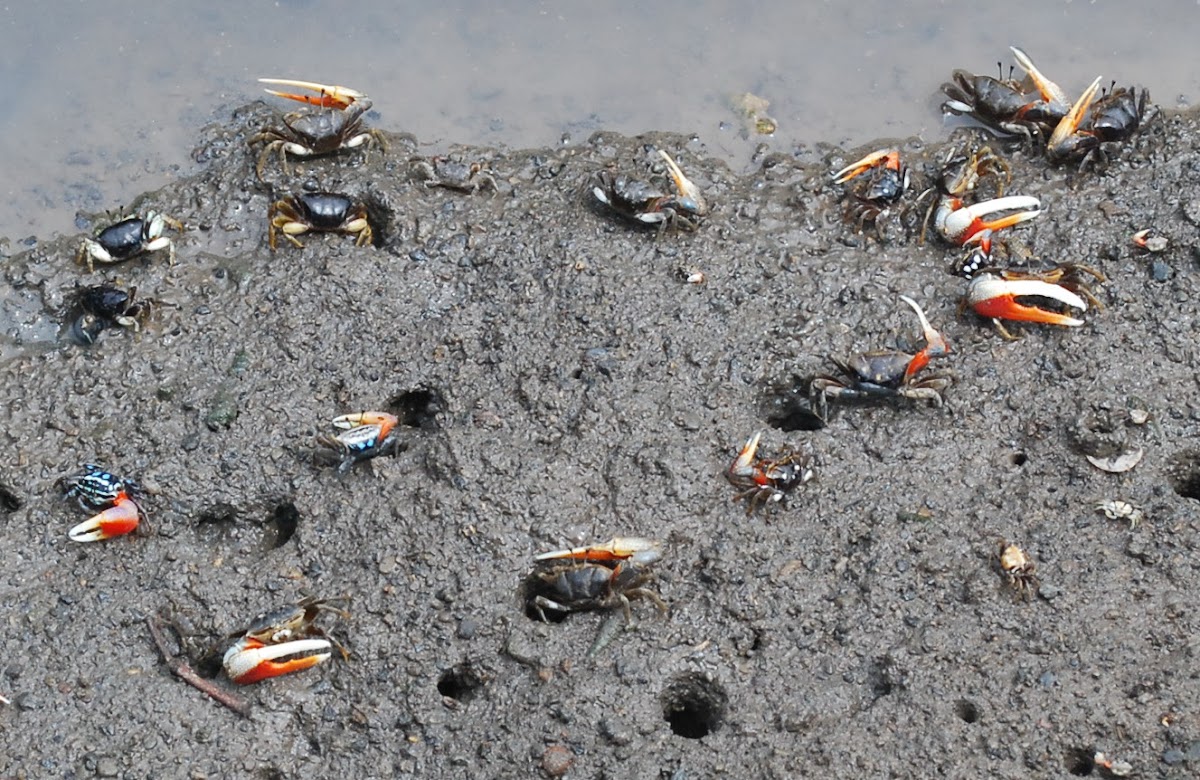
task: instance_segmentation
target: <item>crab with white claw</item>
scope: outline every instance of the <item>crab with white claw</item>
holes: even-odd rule
[[[93,272],[96,263],[111,264],[123,262],[142,255],[167,250],[170,264],[175,263],[175,248],[172,239],[162,234],[167,226],[181,233],[185,228],[181,222],[171,217],[151,210],[142,218],[136,216],[127,218],[102,230],[93,238],[83,238],[77,253],[77,263],[86,261],[89,272]]]
[[[103,510],[71,528],[68,533],[70,540],[78,542],[95,542],[130,533],[138,529],[144,515],[137,500],[144,492],[140,485],[132,480],[120,477],[95,464],[85,464],[81,472],[59,480],[68,498],[74,498],[85,511]]]
[[[350,655],[339,642],[314,623],[321,612],[332,612],[345,619],[349,615],[344,610],[331,606],[332,602],[346,599],[320,599],[309,597],[292,606],[259,616],[234,645],[227,650],[223,658],[223,668],[230,679],[241,686],[310,668],[330,659],[332,647],[337,647],[345,660]]]
[[[762,435],[761,431],[754,434],[742,448],[725,473],[726,478],[738,491],[733,500],[747,499],[746,515],[750,515],[758,506],[768,503],[778,503],[784,500],[788,492],[812,479],[811,458],[806,454],[789,452],[779,459],[758,458],[757,453]]]
[[[600,202],[628,218],[645,224],[656,225],[663,229],[669,225],[677,223],[690,229],[698,227],[699,219],[707,215],[710,209],[699,188],[685,176],[680,168],[667,152],[661,149],[657,151],[667,165],[676,189],[676,194],[665,193],[657,186],[648,182],[630,179],[623,175],[601,177],[601,183],[593,188],[593,195]]]
[[[264,129],[250,139],[249,144],[266,143],[256,162],[256,172],[260,181],[266,160],[273,153],[277,153],[285,174],[291,175],[286,156],[305,157],[328,155],[346,149],[364,148],[364,157],[369,157],[370,146],[377,145],[385,153],[388,149],[387,137],[375,128],[363,129],[362,124],[363,115],[371,108],[372,102],[366,95],[350,88],[296,80],[262,78],[261,83],[287,86],[314,91],[316,95],[295,94],[266,89],[270,94],[316,106],[317,110],[311,110],[288,113],[282,117],[284,127],[280,129]]]
[[[343,234],[355,236],[355,246],[363,246],[373,241],[373,232],[369,221],[367,208],[362,202],[342,194],[326,192],[315,192],[286,196],[275,201],[268,211],[270,249],[274,251],[277,247],[277,233],[282,232],[285,238],[299,249],[304,246],[296,237],[308,232],[322,232]]]
[[[1056,127],[1047,144],[1047,156],[1054,163],[1080,158],[1080,171],[1091,165],[1106,165],[1109,159],[1104,144],[1114,144],[1128,139],[1139,129],[1145,115],[1149,92],[1144,89],[1139,93],[1133,88],[1113,88],[1093,103],[1100,81],[1097,77]],[[1084,127],[1085,116],[1091,117]]]
[[[606,542],[590,546],[547,552],[535,556],[535,567],[524,582],[524,595],[527,613],[549,623],[547,611],[564,615],[573,612],[622,608],[628,628],[634,625],[630,602],[634,599],[648,599],[663,613],[668,611],[667,605],[657,593],[646,587],[653,577],[651,566],[662,558],[662,545],[661,541],[632,537],[615,537]]]
[[[898,149],[889,148],[876,151],[832,174],[833,183],[842,184],[869,172],[870,177],[863,186],[851,194],[852,200],[846,208],[846,222],[857,222],[858,231],[862,232],[868,222],[877,226],[879,218],[900,200],[910,185],[910,175],[907,167],[901,161]]]
[[[831,358],[841,375],[822,374],[814,378],[810,385],[810,392],[822,409],[828,399],[867,400],[898,398],[926,401],[939,408],[943,403],[942,393],[951,383],[949,376],[937,375],[921,378],[917,375],[928,365],[931,359],[949,354],[950,346],[940,332],[933,328],[920,306],[911,298],[901,295],[901,299],[914,310],[920,322],[926,345],[915,354],[894,350],[871,351],[857,355],[846,361]]]
[[[1034,139],[1042,135],[1068,111],[1069,103],[1062,89],[1043,75],[1034,65],[1028,55],[1017,47],[1010,47],[1017,62],[1028,74],[1038,93],[1038,98],[1031,98],[1020,83],[1007,79],[975,75],[963,70],[954,70],[952,82],[942,84],[942,90],[950,99],[942,105],[942,113],[969,116],[1000,134],[1022,136],[1027,147],[1032,147]]]
[[[399,450],[398,418],[389,412],[365,411],[341,416],[332,419],[332,425],[342,431],[335,436],[321,434],[317,440],[322,449],[318,451],[325,460],[337,461],[339,473],[346,473],[355,463],[383,455],[393,455]]]
[[[1041,212],[1038,198],[1030,196],[1005,196],[966,206],[960,198],[942,198],[935,213],[935,226],[941,236],[949,243],[962,246],[978,244],[986,254],[990,254],[994,232],[1036,218]],[[1009,212],[1003,216],[993,216]]]
[[[1083,320],[1069,314],[1045,307],[1053,303],[1065,308],[1087,311],[1089,302],[1098,309],[1103,307],[1083,279],[1086,274],[1100,282],[1108,281],[1101,272],[1083,265],[1066,264],[1046,272],[1034,273],[992,268],[984,269],[975,275],[968,286],[966,304],[978,315],[990,319],[1005,340],[1016,339],[1002,324],[1003,320],[1049,324],[1067,327],[1078,327],[1084,324]]]
[[[473,194],[485,187],[491,188],[493,195],[498,192],[499,188],[492,171],[485,168],[481,162],[468,163],[454,156],[435,156],[428,159],[418,157],[410,160],[411,171],[429,188],[440,187]]]

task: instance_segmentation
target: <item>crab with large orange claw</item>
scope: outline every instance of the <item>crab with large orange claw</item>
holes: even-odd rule
[[[686,177],[678,165],[666,151],[661,149],[657,152],[666,164],[676,190],[674,194],[667,193],[657,184],[628,178],[624,174],[615,176],[601,174],[599,183],[592,190],[594,197],[600,202],[628,218],[645,224],[658,225],[660,229],[672,224],[678,224],[691,229],[696,229],[700,219],[708,214],[709,207],[699,187]]]
[[[399,421],[397,416],[389,413],[376,411],[366,411],[338,416],[330,423],[342,432],[332,436],[325,434],[318,436],[318,443],[323,449],[319,451],[326,460],[336,460],[340,472],[345,473],[357,462],[383,455],[394,455],[399,449],[398,425]]]
[[[615,537],[603,543],[543,553],[535,556],[535,567],[524,582],[524,595],[527,613],[549,623],[548,612],[564,615],[573,612],[622,608],[628,627],[634,626],[630,600],[643,599],[651,601],[662,613],[667,611],[667,605],[658,594],[646,586],[653,578],[651,566],[662,558],[662,541],[635,537]]]
[[[75,498],[85,511],[103,510],[68,531],[69,539],[79,542],[95,542],[130,533],[138,529],[143,513],[136,499],[145,493],[136,481],[120,477],[95,464],[86,464],[81,472],[60,481],[68,498]]]
[[[725,473],[726,478],[738,491],[733,500],[747,500],[747,515],[751,515],[758,506],[768,503],[778,503],[784,500],[788,492],[812,479],[811,459],[807,454],[790,452],[777,459],[758,458],[758,448],[762,435],[761,431],[754,434],[742,448]]]
[[[1086,168],[1090,164],[1106,165],[1109,159],[1104,144],[1114,144],[1127,140],[1138,130],[1145,116],[1149,92],[1144,89],[1139,93],[1133,88],[1114,88],[1093,102],[1101,80],[1097,77],[1071,108],[1068,114],[1059,122],[1047,145],[1047,156],[1053,163],[1081,158],[1080,169]]]
[[[1038,94],[1036,98],[1026,93],[1024,85],[1011,79],[975,75],[965,70],[954,70],[951,82],[942,85],[942,90],[950,99],[942,105],[943,113],[969,116],[1001,134],[1022,136],[1028,146],[1032,146],[1033,140],[1058,122],[1070,106],[1062,89],[1039,71],[1025,52],[1016,47],[1010,47],[1018,64],[1026,71]]]
[[[945,356],[951,351],[949,343],[929,322],[921,307],[912,299],[902,295],[901,299],[915,311],[922,327],[925,346],[915,354],[894,350],[873,351],[857,355],[846,361],[831,358],[841,375],[824,374],[816,376],[810,384],[810,393],[817,400],[819,408],[823,408],[828,399],[861,400],[873,400],[889,398],[905,398],[913,400],[923,400],[940,407],[943,403],[942,393],[951,383],[950,377],[938,375],[921,378],[919,374],[933,358]]]
[[[371,108],[372,102],[365,94],[349,88],[302,81],[279,79],[260,79],[266,83],[292,86],[317,92],[316,96],[267,91],[271,94],[317,106],[317,110],[299,111],[284,115],[282,129],[266,128],[248,140],[250,144],[266,143],[256,163],[256,173],[261,180],[266,159],[273,153],[277,153],[285,173],[291,175],[286,156],[307,157],[332,154],[345,149],[363,148],[366,155],[374,144],[386,153],[388,146],[386,136],[376,128],[362,129],[363,115]]]
[[[934,224],[939,233],[947,242],[963,246],[978,244],[986,254],[990,254],[994,233],[998,231],[1038,217],[1041,213],[1039,199],[1031,196],[1006,196],[968,205],[959,198],[944,198],[939,204],[934,216]]]
[[[350,655],[336,640],[314,623],[321,612],[332,612],[345,619],[349,613],[330,604],[344,599],[320,599],[309,597],[295,605],[259,616],[236,643],[227,650],[223,658],[223,668],[230,679],[237,684],[244,685],[310,668],[330,659],[332,647],[337,647],[344,659]]]
[[[1004,320],[1058,325],[1065,327],[1079,327],[1085,322],[1069,312],[1076,309],[1081,313],[1088,309],[1089,302],[1097,308],[1103,308],[1086,283],[1085,275],[1099,282],[1108,281],[1101,272],[1083,265],[1068,264],[1043,273],[1031,273],[1000,269],[985,269],[974,276],[968,288],[966,303],[977,314],[991,320],[1004,339],[1011,340],[1016,338],[1001,324]]]
[[[867,222],[874,223],[902,198],[910,184],[910,175],[907,167],[902,163],[898,149],[889,148],[875,151],[833,174],[833,182],[839,185],[862,175],[871,174],[865,185],[852,194],[855,201],[848,206],[846,212],[847,221],[857,221],[860,233]]]

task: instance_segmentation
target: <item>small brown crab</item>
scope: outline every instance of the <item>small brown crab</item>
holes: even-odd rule
[[[332,602],[345,601],[345,597],[326,599],[308,597],[291,606],[258,616],[237,642],[226,651],[223,660],[224,671],[234,683],[244,685],[310,668],[329,659],[331,647],[337,647],[345,660],[350,655],[339,642],[314,623],[321,612],[332,612],[345,619],[349,613],[331,605]]]
[[[467,193],[476,193],[486,186],[492,190],[493,194],[499,191],[498,185],[491,171],[484,168],[481,162],[467,163],[455,156],[435,156],[427,159],[418,157],[410,159],[411,170],[428,188],[441,187]]]
[[[1023,596],[1027,597],[1038,588],[1038,580],[1036,573],[1036,565],[1020,546],[1003,541],[1000,546],[998,565],[1010,586]]]
[[[917,375],[935,357],[940,357],[950,353],[950,346],[946,340],[929,322],[920,306],[913,299],[902,295],[901,299],[915,311],[921,324],[926,345],[915,354],[892,350],[866,352],[855,356],[846,361],[831,358],[841,375],[822,374],[814,378],[810,385],[810,393],[815,399],[817,409],[823,409],[828,399],[867,400],[890,398],[902,398],[927,401],[936,407],[943,404],[942,392],[950,385],[950,377],[938,375],[918,379]]]
[[[726,478],[738,491],[733,500],[747,499],[746,515],[750,515],[760,504],[781,502],[791,490],[811,480],[813,476],[810,457],[804,453],[788,452],[778,459],[757,458],[758,447],[762,434],[761,430],[750,438],[740,451],[725,473]]]
[[[675,186],[676,194],[669,194],[658,184],[629,178],[624,175],[612,175],[607,172],[601,174],[599,184],[593,187],[593,195],[600,202],[629,219],[649,225],[658,225],[660,229],[676,223],[689,229],[696,229],[700,219],[708,214],[709,208],[699,188],[685,176],[680,168],[667,152],[660,149],[658,154],[665,161]]]
[[[642,598],[652,601],[661,612],[667,612],[667,605],[659,595],[645,586],[654,577],[650,567],[662,557],[662,545],[659,541],[633,537],[615,537],[602,544],[543,553],[535,557],[535,569],[525,578],[524,595],[527,613],[549,623],[548,611],[563,616],[573,612],[622,608],[628,625],[633,624],[630,600]]]
[[[308,232],[332,232],[356,236],[355,246],[362,246],[372,241],[373,233],[369,220],[366,206],[361,202],[337,193],[317,192],[286,196],[274,202],[269,210],[269,245],[272,250],[277,249],[277,232],[281,232],[294,246],[302,248],[303,244],[295,237]]]
[[[372,101],[364,94],[345,87],[302,81],[279,79],[260,79],[259,82],[296,87],[317,92],[316,96],[285,93],[267,89],[267,93],[317,106],[317,110],[304,110],[283,115],[284,127],[279,129],[266,128],[248,140],[250,144],[266,143],[256,162],[256,173],[261,180],[265,162],[272,153],[278,153],[284,173],[290,175],[287,159],[288,154],[299,157],[328,155],[344,149],[353,149],[361,146],[368,155],[372,145],[377,145],[386,153],[388,145],[385,135],[377,129],[362,129],[362,117],[372,107]]]

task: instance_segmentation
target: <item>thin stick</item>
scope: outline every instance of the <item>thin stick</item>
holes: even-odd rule
[[[197,675],[187,662],[181,658],[172,655],[168,649],[162,633],[161,619],[156,615],[145,618],[155,644],[171,672],[181,679],[238,714],[248,718],[250,714],[250,705],[239,697],[221,688],[212,682]]]

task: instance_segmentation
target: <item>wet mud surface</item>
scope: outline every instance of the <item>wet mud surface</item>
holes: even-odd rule
[[[1014,232],[1043,265],[1083,261],[1108,275],[1081,329],[1024,326],[1013,343],[958,305],[966,284],[947,270],[962,251],[919,240],[900,217],[883,220],[884,242],[847,224],[829,173],[872,148],[763,156],[753,174],[739,175],[688,137],[596,135],[581,145],[531,150],[459,149],[491,170],[499,192],[429,188],[410,174],[413,140],[391,135],[391,154],[303,161],[289,179],[272,159],[260,184],[246,142],[276,111],[255,102],[198,140],[200,172],[132,203],[184,220],[174,267],[160,254],[87,273],[73,261],[81,235],[61,238],[5,263],[16,355],[0,366],[7,454],[0,460],[3,634],[0,776],[9,777],[662,777],[1103,777],[1095,752],[1130,763],[1140,777],[1193,777],[1200,767],[1195,593],[1200,589],[1200,457],[1194,329],[1199,310],[1200,116],[1166,112],[1124,148],[1106,172],[1082,174],[1013,152],[1011,193],[1039,196],[1046,214]],[[255,615],[311,596],[349,596],[349,618],[328,623],[352,657],[238,690],[253,709],[244,719],[171,676],[149,637],[148,615],[175,621],[171,645],[202,674]],[[526,616],[519,588],[536,552],[621,534],[665,539],[656,585],[671,613],[635,602],[636,630],[596,612],[545,625]],[[916,403],[835,407],[823,428],[799,411],[807,379],[830,368],[826,358],[913,341],[918,334],[900,293],[918,300],[955,349],[933,368],[954,378],[942,409]],[[646,171],[666,148],[706,193],[714,210],[697,232],[643,229],[602,210],[588,192],[599,170]],[[84,517],[55,484],[90,461],[143,482],[151,532],[90,545],[70,542],[65,531]],[[371,247],[337,235],[304,235],[305,249],[267,249],[267,211],[274,198],[306,185],[364,199],[376,234]],[[746,437],[764,429],[764,451],[811,450],[817,478],[750,517],[722,473]],[[160,303],[141,333],[109,329],[84,349],[59,336],[65,303],[77,285],[113,279]],[[312,445],[334,415],[379,407],[402,417],[401,452],[339,472],[313,464]],[[1017,542],[1036,560],[1041,589],[1028,599],[1010,589],[996,564],[1001,541]],[[946,146],[901,142],[920,192],[937,170]],[[1132,471],[1105,474],[1085,459],[1142,447],[1146,455]],[[1096,512],[1103,499],[1123,499],[1144,512],[1136,528]],[[1146,255],[1129,236],[1149,226],[1171,239],[1166,253]]]

